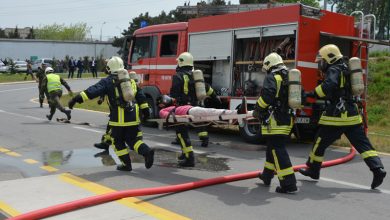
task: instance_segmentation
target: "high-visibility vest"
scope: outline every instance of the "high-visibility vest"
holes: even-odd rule
[[[46,74],[47,80],[47,88],[49,93],[53,91],[60,90],[62,90],[62,84],[61,86],[60,76],[56,74],[48,74],[47,76]]]

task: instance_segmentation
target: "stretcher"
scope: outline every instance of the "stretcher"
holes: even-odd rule
[[[225,125],[234,124],[238,123],[241,127],[244,126],[245,122],[251,120],[255,119],[252,115],[252,111],[250,111],[245,114],[231,114],[223,115],[225,114],[210,116],[204,116],[182,115],[170,115],[166,118],[162,119],[149,119],[148,122],[153,122],[157,123],[160,130],[165,126],[166,128],[181,125],[189,125],[193,127],[199,127],[211,125]]]

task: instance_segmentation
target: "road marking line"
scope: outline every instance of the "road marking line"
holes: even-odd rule
[[[25,90],[35,88],[37,87],[28,87],[26,88],[13,89],[7,90],[1,90],[0,93],[7,92],[17,91],[21,90]]]
[[[21,214],[21,213],[5,203],[1,201],[0,202],[0,210],[4,211],[4,212],[13,217],[14,217]]]
[[[329,178],[326,178],[322,177],[319,179],[329,182],[331,182],[343,185],[351,186],[352,187],[364,189],[371,190],[370,187],[358,184],[342,181]],[[390,194],[390,190],[378,189],[378,191],[379,191],[386,194]]]
[[[29,164],[33,164],[40,163],[38,161],[31,159],[27,159],[23,160],[23,161]]]
[[[10,152],[6,152],[7,155],[16,157],[20,157],[22,156],[18,153],[11,151]]]
[[[0,148],[0,152],[4,153],[9,152],[11,151],[5,148],[1,147]]]
[[[137,210],[145,213],[158,219],[167,220],[173,220],[171,219],[180,220],[188,220],[189,218],[180,215],[165,209],[159,207],[149,203],[143,201],[133,197],[131,197],[122,199],[115,201],[128,207],[133,208]],[[85,189],[98,195],[104,194],[117,191],[115,190],[81,178],[68,173],[64,173],[59,175],[60,179],[66,182],[79,187]]]
[[[74,126],[72,127],[77,129],[89,131],[97,133],[105,133],[105,132],[93,129],[86,128],[77,126]]]
[[[49,172],[53,172],[58,171],[58,169],[51,166],[41,166],[40,168]]]

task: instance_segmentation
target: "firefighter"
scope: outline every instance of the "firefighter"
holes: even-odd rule
[[[177,66],[176,73],[173,77],[172,86],[170,92],[171,97],[175,99],[176,104],[180,106],[185,105],[200,106],[196,93],[195,88],[195,83],[194,79],[192,75],[193,71],[193,57],[189,52],[185,52],[180,54],[176,60],[177,62]],[[196,164],[195,163],[193,148],[189,136],[187,126],[183,125],[179,126],[176,126],[176,138],[177,142],[181,145],[182,153],[179,157],[179,166],[192,167]],[[207,148],[209,140],[208,133],[205,126],[198,129],[198,135],[201,141],[202,141],[201,146]],[[212,98],[216,102],[220,103],[221,102],[219,98],[216,94],[214,90],[207,84],[205,86],[206,95]]]
[[[56,74],[54,74],[54,70],[50,67],[46,67],[45,70],[46,77],[43,80],[41,85],[43,90],[45,91],[46,97],[48,97],[48,101],[50,109],[50,114],[46,116],[49,121],[51,120],[57,108],[66,115],[68,120],[72,119],[71,118],[71,111],[66,109],[61,105],[60,100],[60,99],[62,95],[62,85],[67,89],[70,95],[74,95],[66,81]]]
[[[377,153],[371,144],[364,131],[363,122],[359,109],[352,94],[350,76],[350,72],[343,56],[337,46],[329,43],[321,48],[317,57],[316,62],[318,62],[320,71],[324,73],[325,78],[323,82],[316,87],[314,91],[306,95],[309,97],[326,99],[326,108],[319,121],[319,130],[313,147],[310,153],[306,164],[308,168],[298,170],[300,173],[313,179],[319,179],[321,166],[323,161],[326,148],[339,138],[344,134],[361,155],[367,165],[373,173],[373,180],[370,188],[374,189],[382,183],[386,175],[383,165]]]
[[[263,71],[267,72],[263,85],[260,97],[257,101],[256,106],[253,112],[253,116],[259,119],[262,125],[261,128],[262,135],[266,138],[267,142],[266,159],[263,172],[259,177],[265,185],[269,186],[274,175],[276,173],[281,184],[276,188],[276,192],[281,193],[293,193],[297,191],[296,180],[293,168],[287,151],[285,146],[290,134],[293,125],[292,110],[288,105],[288,71],[281,57],[276,53],[271,53],[263,60]]]
[[[38,81],[39,98],[40,107],[43,108],[43,103],[45,96],[45,88],[43,87],[42,86],[43,79],[46,77],[45,70],[47,67],[48,66],[44,63],[42,63],[40,68],[39,66],[38,68],[38,72],[36,73],[37,83]]]
[[[114,140],[114,151],[121,161],[123,163],[117,166],[117,170],[124,171],[131,171],[132,169],[131,161],[127,144],[130,149],[134,150],[139,154],[144,156],[145,162],[145,167],[148,169],[152,167],[154,160],[154,150],[152,149],[141,140],[136,138],[136,137],[140,130],[139,126],[140,122],[140,115],[142,115],[142,120],[146,120],[150,115],[149,107],[142,89],[138,88],[134,80],[128,78],[124,79],[120,79],[121,74],[128,72],[125,69],[121,58],[114,56],[107,63],[106,68],[109,75],[95,84],[86,89],[69,101],[69,107],[72,108],[76,103],[82,103],[87,100],[106,95],[108,98],[110,113],[109,125],[111,128],[111,134]],[[128,94],[132,97],[131,101],[127,100]]]

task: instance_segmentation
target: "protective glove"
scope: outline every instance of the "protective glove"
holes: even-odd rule
[[[74,94],[72,90],[69,90],[68,92],[71,97],[73,97]]]
[[[73,109],[73,108],[77,101],[77,103],[82,103],[83,101],[83,100],[80,94],[79,94],[77,95],[71,99],[68,103],[68,105],[69,109]]]
[[[145,109],[141,109],[141,111],[142,117],[141,117],[144,122],[148,120],[150,117],[150,108],[143,108]]]
[[[258,119],[261,123],[265,124],[265,122],[268,118],[269,117],[269,113],[268,110],[261,108],[257,105],[256,105],[255,109],[253,111],[252,115],[253,117]]]
[[[102,99],[102,97],[98,99],[97,104],[100,105],[103,103],[104,99],[104,96]]]

